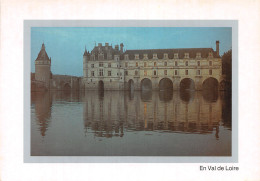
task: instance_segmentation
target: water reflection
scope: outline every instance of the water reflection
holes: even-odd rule
[[[214,132],[216,139],[219,139],[219,126],[222,124],[231,130],[231,94],[215,92],[199,92],[187,90],[181,91],[142,91],[138,92],[128,91],[108,91],[64,92],[56,92],[32,93],[31,102],[32,100],[32,109],[35,109],[36,121],[41,135],[45,136],[50,124],[52,109],[53,104],[68,104],[68,102],[82,103],[83,113],[83,118],[85,134],[91,133],[98,137],[112,138],[113,137],[123,137],[126,132],[146,131],[167,132],[201,134],[206,134]]]

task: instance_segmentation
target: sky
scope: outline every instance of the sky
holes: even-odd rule
[[[43,42],[45,44],[45,48],[48,55],[52,60],[51,70],[53,74],[81,76],[83,75],[83,55],[85,48],[90,51],[94,48],[95,44],[102,43],[103,45],[107,42],[114,47],[117,44],[124,43],[124,49],[130,50],[133,49],[156,49],[179,48],[212,48],[216,51],[216,41],[220,40],[220,55],[232,48],[232,29],[228,27],[187,27],[183,28],[179,27],[31,27],[31,72],[35,72],[35,67],[34,62],[40,50]]]

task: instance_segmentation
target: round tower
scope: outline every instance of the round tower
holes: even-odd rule
[[[38,81],[44,82],[46,87],[49,88],[50,84],[51,68],[51,58],[50,60],[46,52],[44,43],[43,43],[40,51],[36,60],[35,61],[35,80]]]

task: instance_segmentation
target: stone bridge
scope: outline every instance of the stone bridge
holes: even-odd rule
[[[126,90],[160,90],[167,89],[178,90],[182,89],[193,90],[201,90],[211,88],[213,88],[217,90],[223,90],[225,82],[222,76],[214,76],[216,77],[210,76],[165,76],[161,77],[155,76],[150,77],[146,76],[148,77],[143,77],[141,78],[137,77],[133,77],[126,80],[125,79],[125,84],[124,86]]]

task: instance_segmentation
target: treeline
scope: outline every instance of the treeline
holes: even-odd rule
[[[232,81],[232,49],[229,50],[222,55],[222,75],[224,75],[225,79],[225,87],[226,89],[230,89],[231,91],[232,83],[231,85]]]

